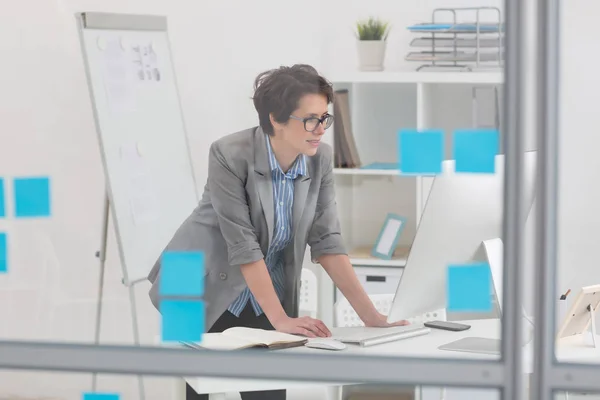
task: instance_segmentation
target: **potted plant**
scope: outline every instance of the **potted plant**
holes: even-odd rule
[[[389,23],[385,22],[371,16],[368,20],[358,21],[356,25],[357,47],[358,53],[359,69],[365,71],[382,71],[384,62],[387,39],[389,32]]]

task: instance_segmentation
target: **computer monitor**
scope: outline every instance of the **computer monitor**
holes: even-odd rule
[[[496,172],[492,174],[471,174],[454,172],[454,160],[443,161],[443,172],[435,177],[399,284],[388,317],[389,322],[420,317],[424,314],[446,309],[447,298],[446,289],[447,269],[450,264],[463,264],[471,262],[483,241],[503,237],[504,155],[497,155],[495,161]],[[533,203],[535,191],[537,151],[528,151],[524,156],[525,202],[529,212]]]

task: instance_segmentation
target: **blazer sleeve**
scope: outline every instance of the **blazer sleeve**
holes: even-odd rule
[[[208,188],[211,195],[211,201],[216,214],[221,232],[226,242],[228,253],[228,260],[230,265],[242,265],[258,261],[264,257],[255,233],[255,229],[251,222],[244,184],[244,180],[237,175],[232,167],[232,161],[219,145],[213,143],[210,148],[208,174]]]
[[[308,243],[311,249],[311,261],[316,262],[323,254],[348,254],[343,242],[340,224],[337,212],[337,205],[335,195],[332,156],[332,152],[330,146],[326,146],[322,160],[322,165],[323,175],[321,181],[314,220],[311,228],[309,232]]]

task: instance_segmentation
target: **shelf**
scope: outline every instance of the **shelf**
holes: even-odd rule
[[[393,169],[371,169],[349,168],[334,168],[332,172],[336,175],[361,175],[366,176],[364,175],[371,176],[402,176],[399,170]]]
[[[350,260],[353,266],[369,266],[392,267],[404,267],[406,264],[406,259],[401,258],[388,260],[379,259],[374,257],[366,258],[356,258],[352,257]]]
[[[349,255],[352,265],[357,266],[368,266],[391,267],[405,267],[410,248],[407,246],[398,246],[392,259],[390,260],[381,259],[370,255],[370,249],[366,248],[361,248],[353,249]]]
[[[372,169],[350,168],[334,168],[333,171],[334,175],[342,175],[365,176],[396,176],[409,178],[414,177],[435,177],[435,174],[401,173],[401,171],[394,169]]]
[[[329,74],[328,79],[333,82],[360,83],[452,83],[475,84],[502,84],[504,79],[503,72],[496,67],[489,70],[483,71],[464,72],[446,71],[437,72],[397,71],[366,72],[356,71],[350,71],[345,73]]]

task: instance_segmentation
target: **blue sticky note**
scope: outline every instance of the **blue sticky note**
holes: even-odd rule
[[[495,173],[495,157],[499,152],[499,131],[492,129],[473,129],[471,130],[458,130],[454,132],[453,139],[453,157],[455,160],[455,172],[470,173]]]
[[[15,216],[20,218],[35,217],[49,217],[51,212],[50,189],[50,180],[46,177],[33,177],[31,178],[14,178],[14,185],[15,211]]]
[[[4,181],[1,177],[0,179],[0,218],[4,218],[6,216],[5,205],[5,198]]]
[[[204,303],[200,300],[174,300],[166,299],[160,301],[160,312],[162,316],[162,326],[161,331],[163,342],[179,341],[188,342],[200,342],[205,328],[205,310]]]
[[[0,232],[0,273],[6,273],[8,270],[8,248],[7,237],[6,233],[4,233]]]
[[[164,296],[202,296],[204,293],[204,255],[202,252],[182,251],[164,253],[161,258],[161,268],[159,290],[159,295]]]
[[[84,393],[83,396],[83,400],[117,400],[121,399],[119,394],[111,393]]]
[[[474,263],[465,265],[449,265],[447,272],[447,307],[448,311],[457,312],[488,312],[492,310],[491,293],[491,284],[492,286],[490,266],[486,263]]]
[[[402,174],[438,174],[442,172],[442,162],[444,158],[444,132],[440,130],[428,130],[424,131],[410,130],[401,130],[398,136],[399,158],[399,165]]]

